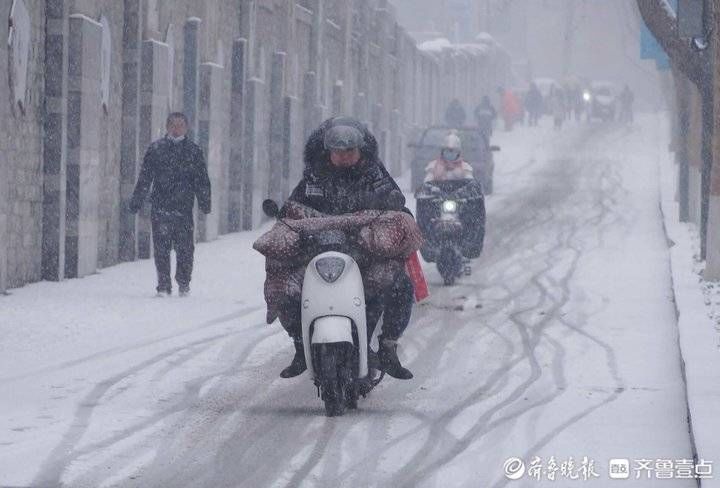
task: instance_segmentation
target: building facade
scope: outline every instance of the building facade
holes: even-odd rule
[[[352,114],[367,122],[378,137],[385,162],[395,175],[406,169],[405,147],[414,130],[441,120],[447,91],[465,93],[468,103],[474,102],[478,80],[498,67],[492,53],[468,53],[453,61],[453,76],[441,68],[450,54],[422,52],[397,20],[393,6],[383,0],[0,0],[0,13],[9,19],[1,25],[0,60],[9,72],[0,85],[0,292],[34,281],[82,277],[119,262],[151,256],[148,209],[135,216],[126,210],[143,155],[150,142],[164,135],[165,118],[170,111],[183,111],[190,117],[192,136],[204,149],[213,186],[213,213],[199,218],[197,239],[205,242],[225,233],[251,229],[262,223],[261,201],[269,196],[282,201],[303,172],[302,149],[306,136],[326,117],[336,114]]]

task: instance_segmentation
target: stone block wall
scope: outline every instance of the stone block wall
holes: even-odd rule
[[[123,0],[123,36],[117,40],[121,43],[121,88],[119,92],[121,98],[120,149],[120,171],[118,211],[119,219],[118,260],[123,261],[133,261],[138,253],[138,226],[136,217],[127,210],[137,177],[140,154],[139,139],[141,63],[142,34],[141,0]]]
[[[231,65],[231,86],[229,132],[229,138],[228,142],[230,153],[228,163],[228,192],[227,227],[229,232],[241,231],[243,214],[243,179],[245,108],[245,83],[248,67],[248,43],[246,38],[239,38],[233,44],[233,55]]]
[[[3,119],[3,129],[0,135],[0,150],[3,170],[2,197],[4,203],[0,205],[0,258],[0,289],[16,287],[28,282],[41,280],[42,274],[43,171],[42,151],[44,78],[44,56],[45,2],[41,0],[24,0],[30,19],[30,41],[26,91],[21,96],[24,101],[22,109],[11,101],[7,74],[10,67],[8,55],[8,16],[13,1],[4,1],[0,4],[3,8],[2,47],[3,76],[1,80],[4,95],[0,101],[0,115]]]
[[[8,130],[8,121],[11,116],[9,103],[7,102],[10,98],[9,87],[8,83],[0,83],[0,294],[5,293],[8,285],[7,267],[8,263],[8,240],[9,188],[8,171],[10,162],[5,151],[8,144],[7,136]],[[8,67],[8,50],[7,43],[0,41],[0,64]],[[0,39],[8,39],[8,25],[3,22],[0,26]],[[9,12],[11,0],[0,0],[0,11]]]

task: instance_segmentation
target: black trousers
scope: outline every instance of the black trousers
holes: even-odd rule
[[[368,301],[366,305],[366,313],[368,336],[368,341],[371,339],[380,318],[383,314],[383,324],[379,339],[398,340],[402,335],[409,324],[414,302],[414,288],[410,279],[404,271],[399,272],[394,283],[386,290],[377,297]],[[288,302],[278,311],[281,324],[291,338],[297,341],[302,340],[302,331],[300,302]]]
[[[383,323],[381,333],[379,337],[380,341],[384,339],[397,340],[402,336],[410,321],[414,299],[414,287],[406,272],[401,271],[392,286],[378,298],[368,301],[366,311],[368,334],[368,340],[372,337],[381,315],[383,316]]]
[[[193,267],[194,253],[194,223],[192,214],[172,213],[152,210],[151,217],[154,258],[158,279],[157,291],[172,291],[170,253],[173,248],[176,252],[176,269],[175,280],[181,286],[186,286],[190,284]]]

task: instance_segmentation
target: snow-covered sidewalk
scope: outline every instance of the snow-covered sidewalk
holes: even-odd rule
[[[676,186],[675,167],[671,154],[665,151],[663,146],[659,145],[656,155],[661,176],[662,190],[662,208],[667,235],[669,240],[674,293],[677,307],[680,342],[686,380],[691,425],[698,458],[714,462],[714,477],[700,482],[703,488],[720,487],[720,393],[720,331],[713,316],[720,303],[720,297],[713,290],[716,284],[703,282],[701,268],[697,262],[699,239],[694,225],[679,222],[678,205],[674,198]]]
[[[202,395],[228,368],[228,362],[219,357],[229,343],[244,345],[262,341],[264,356],[289,346],[281,327],[266,326],[262,286],[264,259],[250,248],[259,231],[224,236],[216,242],[197,246],[191,297],[154,298],[155,272],[151,261],[145,260],[109,267],[90,277],[57,283],[43,282],[12,290],[9,296],[0,297],[0,416],[0,486],[55,486],[68,456],[80,457],[98,449],[114,434],[128,438],[123,443],[131,442],[173,419],[179,407]],[[204,381],[194,385],[185,374],[190,366],[204,370]],[[73,480],[72,476],[62,479],[71,486],[93,486]],[[157,405],[172,405],[170,411],[157,410]],[[123,398],[111,408],[105,408],[119,397]],[[36,478],[38,472],[45,472],[44,478]]]

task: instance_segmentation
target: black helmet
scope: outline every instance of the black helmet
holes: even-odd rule
[[[358,128],[340,123],[326,130],[324,137],[324,148],[329,151],[336,150],[340,150],[361,149],[365,143],[364,135]]]

